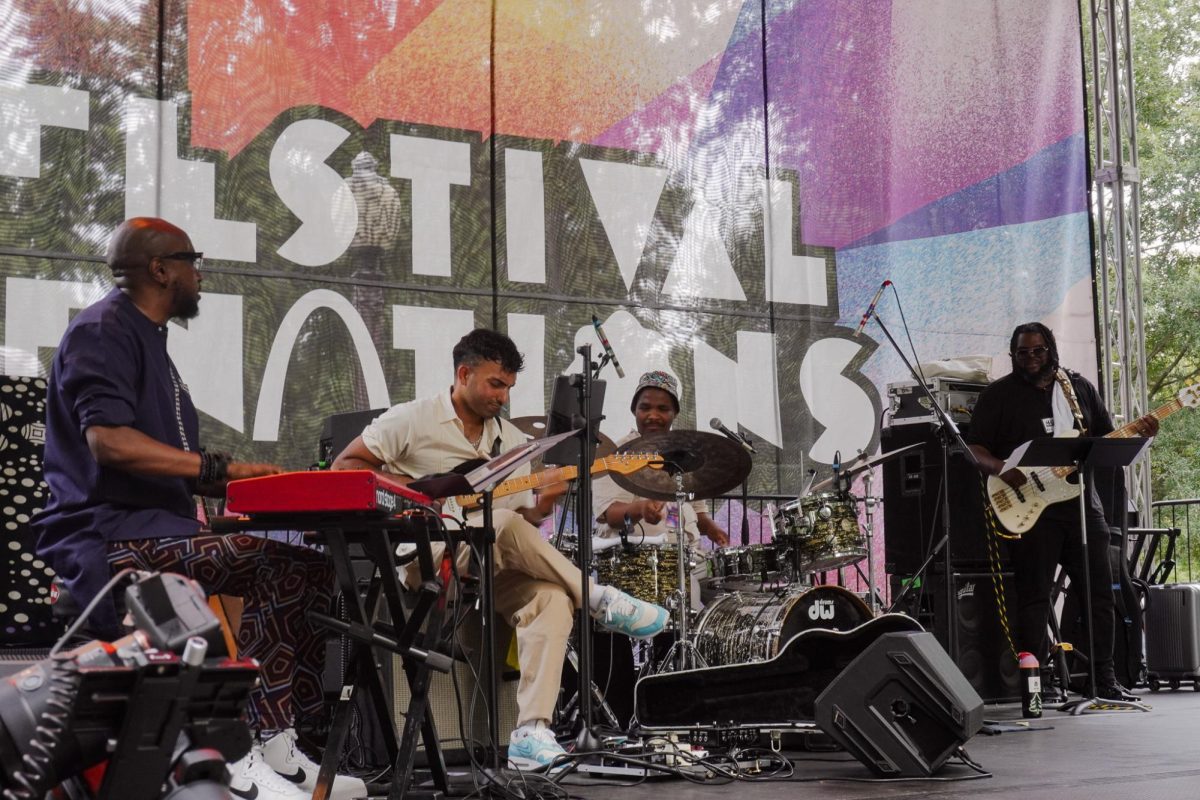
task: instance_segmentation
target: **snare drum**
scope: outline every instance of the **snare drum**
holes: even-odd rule
[[[802,631],[819,628],[843,631],[856,627],[872,617],[870,609],[858,596],[843,588],[835,586],[819,586],[797,593],[736,592],[721,596],[704,609],[696,625],[696,646],[710,667],[766,660],[776,656],[784,644]]]
[[[865,558],[867,553],[865,536],[860,528],[853,500],[838,493],[829,492],[810,495],[780,506],[774,519],[778,536],[790,542],[799,568],[803,572],[822,572],[855,563]]]
[[[628,553],[620,546],[612,547],[601,553],[597,553],[594,561],[599,583],[613,586],[642,601],[662,605],[670,593],[678,588],[678,549],[668,545],[640,545],[633,545],[633,553]]]

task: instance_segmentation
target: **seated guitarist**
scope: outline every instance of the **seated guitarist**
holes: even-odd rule
[[[1040,322],[1018,325],[1011,338],[1012,373],[990,384],[979,396],[966,440],[985,474],[998,476],[1013,488],[1032,493],[1039,490],[1016,468],[1000,474],[1005,460],[1018,445],[1035,438],[1068,435],[1071,430],[1085,436],[1104,436],[1115,430],[1096,388],[1079,374],[1061,368],[1054,334]],[[1047,627],[1055,568],[1062,563],[1073,585],[1084,587],[1084,564],[1090,571],[1097,687],[1085,694],[1107,699],[1132,699],[1116,679],[1113,665],[1114,607],[1109,556],[1110,533],[1095,488],[1090,485],[1087,500],[1087,554],[1081,553],[1078,508],[1076,502],[1060,502],[1047,506],[1035,524],[1011,548],[1018,601],[1017,649],[1035,654],[1043,664],[1048,662]],[[1157,434],[1158,420],[1149,415],[1137,421],[1136,428],[1142,436]]]
[[[520,721],[509,742],[509,765],[515,768],[536,770],[547,767],[564,752],[548,728],[558,693],[566,646],[576,611],[582,604],[580,574],[576,566],[549,544],[535,527],[551,510],[554,497],[544,496],[532,505],[527,492],[498,499],[495,514],[495,602],[497,611],[510,621],[516,632],[520,678],[517,695]],[[453,349],[454,384],[438,395],[395,406],[371,423],[334,461],[333,469],[372,469],[412,479],[453,469],[464,461],[498,455],[527,440],[517,428],[499,416],[523,366],[523,357],[509,338],[492,330],[478,329],[463,337]],[[638,638],[651,638],[664,628],[668,613],[660,607],[636,599],[612,587],[594,585],[589,593],[590,613],[607,628]],[[465,546],[457,559],[462,571],[469,561]]]

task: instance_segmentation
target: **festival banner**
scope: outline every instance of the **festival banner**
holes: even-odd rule
[[[108,232],[125,217],[158,214],[182,226],[206,256],[200,317],[171,327],[170,350],[200,410],[206,445],[299,469],[313,463],[323,420],[332,413],[391,405],[440,390],[451,382],[450,348],[461,334],[481,324],[509,332],[527,356],[508,411],[512,417],[543,416],[554,376],[580,368],[579,345],[601,354],[590,320],[599,316],[627,375],[607,369],[603,432],[617,439],[631,429],[630,395],[642,370],[665,369],[680,378],[684,395],[678,427],[707,430],[711,417],[748,433],[757,445],[751,492],[796,496],[811,470],[877,450],[888,384],[910,376],[874,321],[855,335],[862,313],[884,280],[879,315],[915,361],[994,354],[997,374],[1007,371],[1007,334],[1021,321],[1044,320],[1057,331],[1066,363],[1095,368],[1079,11],[1067,0],[864,2],[855,0],[717,0],[703,4],[614,0],[409,0],[351,3],[255,0],[232,7],[216,0],[76,4],[15,0],[0,50],[0,259],[4,373],[41,378],[70,315],[112,285],[103,260]]]

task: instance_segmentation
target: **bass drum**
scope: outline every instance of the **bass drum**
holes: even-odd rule
[[[817,628],[847,631],[869,620],[873,616],[865,602],[853,593],[841,587],[824,585],[793,593],[737,592],[721,596],[704,609],[697,623],[695,637],[697,649],[709,666],[721,666],[767,660],[776,656],[784,644],[803,631]]]

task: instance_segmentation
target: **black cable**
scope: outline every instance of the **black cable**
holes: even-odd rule
[[[920,367],[920,361],[919,356],[915,348],[903,309],[898,292],[894,283],[890,283],[901,319],[902,325],[913,356],[913,365],[923,384],[927,381]]]
[[[23,768],[13,773],[14,788],[6,788],[3,793],[4,800],[36,800],[47,795],[50,790],[55,766],[64,763],[58,751],[70,733],[72,713],[81,680],[78,665],[70,655],[50,658],[48,681],[50,696],[36,724],[29,752],[23,756]]]
[[[140,572],[133,568],[124,568],[109,580],[96,594],[75,621],[63,634],[48,653],[48,658],[53,658],[61,649],[78,631],[101,601],[107,597],[118,582],[127,575]]]

